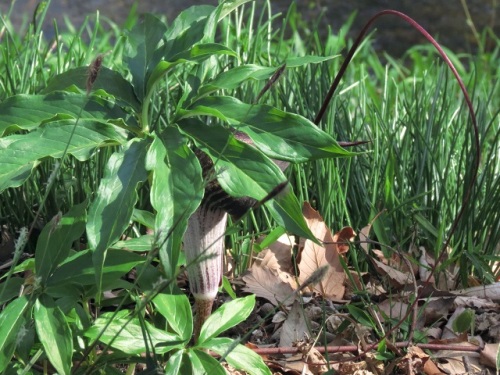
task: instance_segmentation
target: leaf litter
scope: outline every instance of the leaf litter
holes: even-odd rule
[[[457,270],[450,266],[445,272],[446,276],[437,281],[432,277],[426,282],[435,260],[422,248],[411,247],[406,255],[394,252],[389,256],[379,249],[372,249],[370,238],[371,225],[361,229],[358,236],[349,226],[333,234],[316,211],[306,202],[303,207],[304,217],[310,229],[321,245],[285,234],[255,257],[250,268],[242,278],[243,286],[242,291],[260,296],[259,327],[254,330],[248,344],[261,355],[275,374],[323,374],[333,368],[338,374],[381,374],[385,373],[444,374],[478,374],[495,368],[500,338],[500,283],[453,291],[452,287]],[[366,274],[355,272],[346,265],[348,252],[353,250],[354,238],[371,263],[373,271]],[[403,323],[404,329],[399,328],[383,337],[395,325],[411,316],[412,302],[418,294],[414,323]],[[362,319],[346,306],[357,306],[366,319]],[[413,331],[411,342],[405,342],[409,329]],[[460,318],[464,321],[458,330]]]

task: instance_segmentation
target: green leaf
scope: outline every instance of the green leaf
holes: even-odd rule
[[[255,304],[255,295],[250,295],[245,297],[236,299],[233,300],[224,304],[219,308],[206,320],[201,329],[200,335],[198,339],[197,346],[202,346],[205,341],[217,336],[224,331],[244,321],[251,313]]]
[[[225,18],[229,14],[237,8],[246,3],[251,1],[253,0],[233,0],[229,1],[225,1],[219,4],[219,7],[222,7],[221,11],[219,15],[219,21]]]
[[[92,327],[85,331],[84,335],[94,340],[97,339],[103,343],[130,355],[139,355],[147,351],[147,347],[150,351],[152,344],[155,348],[155,352],[158,354],[166,353],[175,348],[182,348],[184,344],[178,336],[156,328],[147,322],[145,322],[145,328],[147,332],[149,343],[145,343],[142,329],[138,318],[133,318],[130,322],[128,317],[124,315],[127,311],[122,311],[122,314],[117,316],[115,313],[104,313],[97,319]]]
[[[1,284],[0,282],[0,305],[2,305],[15,297],[19,296],[22,287],[24,283],[24,278],[16,277],[11,277]]]
[[[394,358],[394,354],[392,352],[388,351],[387,350],[387,344],[386,339],[383,339],[379,344],[377,347],[377,352],[376,352],[374,357],[379,360],[382,361],[386,361]]]
[[[154,228],[155,216],[154,214],[148,211],[142,210],[135,208],[133,212],[132,219],[134,221],[146,227],[147,228]]]
[[[34,271],[35,269],[35,262],[33,258],[28,258],[19,264],[15,267],[13,272],[14,274],[23,272],[28,271]],[[0,277],[0,279],[5,279],[8,275],[8,273],[5,273],[4,275]]]
[[[71,256],[55,270],[47,282],[49,287],[67,284],[88,285],[95,285],[95,270],[92,258],[93,252],[88,250],[78,252]],[[108,250],[102,270],[103,278],[103,285],[107,285],[110,282],[118,279],[128,272],[134,267],[145,262],[146,259],[142,256],[125,250]]]
[[[375,324],[368,313],[365,311],[351,304],[347,304],[346,307],[354,319],[354,320],[363,325],[367,327],[371,328],[375,327]]]
[[[158,49],[157,53],[167,61],[173,61],[172,57],[191,48],[195,44],[203,40],[206,42],[214,41],[206,38],[212,37],[210,35],[206,36],[205,31],[207,20],[215,9],[215,7],[208,5],[200,5],[198,6],[193,6],[181,12],[172,23],[165,35],[166,42],[164,47]]]
[[[128,239],[123,241],[118,241],[112,245],[112,249],[123,249],[131,251],[140,252],[144,252],[152,250],[155,246],[155,239],[153,235],[144,235],[137,238]]]
[[[223,275],[222,280],[222,287],[225,292],[233,299],[236,299],[237,297],[227,276]]]
[[[260,81],[269,79],[276,71],[277,67],[266,67],[254,64],[245,64],[227,70],[222,72],[211,81],[206,83],[201,86],[198,92],[198,97],[200,98],[218,90],[231,90],[237,88],[245,81],[250,80]],[[337,56],[321,57],[323,56],[304,56],[302,57],[298,57],[288,58],[286,61],[286,68],[291,68],[305,65],[311,63],[318,63],[326,61]]]
[[[224,357],[227,362],[232,366],[237,369],[243,370],[251,375],[271,375],[271,372],[263,361],[261,356],[256,353],[252,350],[240,344],[235,340],[228,338],[218,338],[214,337],[203,344],[203,347],[212,351]]]
[[[174,278],[183,236],[186,230],[189,217],[199,205],[203,196],[204,188],[201,167],[197,157],[187,145],[187,139],[174,127],[167,127],[160,137],[153,135],[153,142],[148,152],[146,166],[148,170],[153,171],[151,190],[151,203],[156,212],[155,231],[157,244],[165,244],[160,249],[160,256],[167,278]]]
[[[172,68],[177,65],[182,63],[189,62],[197,63],[206,59],[214,55],[231,55],[237,57],[237,54],[229,48],[219,44],[213,43],[208,44],[198,44],[187,50],[177,54],[171,57],[172,60],[159,62],[152,72],[147,84],[146,92],[149,92],[153,88],[154,84]]]
[[[33,349],[35,342],[36,333],[35,326],[31,322],[26,322],[19,328],[16,349],[15,350],[16,357],[20,359],[22,363],[28,363],[33,357],[32,349]],[[0,364],[2,361],[0,358]],[[11,360],[11,364],[13,363]]]
[[[29,302],[25,295],[13,301],[4,308],[0,313],[0,372],[3,372],[9,363],[16,348],[18,337],[24,333],[21,329],[25,321],[24,315]]]
[[[93,90],[103,90],[107,93],[131,106],[137,113],[140,109],[140,104],[136,96],[131,83],[124,78],[120,73],[102,66],[92,87]],[[41,93],[48,93],[56,91],[66,90],[73,85],[81,89],[86,91],[86,84],[88,76],[88,67],[80,67],[66,71],[53,77],[48,83],[47,87]],[[87,97],[86,93],[81,96]],[[120,117],[126,118],[125,115]]]
[[[107,164],[104,177],[101,182],[96,197],[89,210],[87,226],[87,234],[90,247],[94,252],[93,256],[98,294],[102,291],[102,272],[107,249],[118,240],[129,224],[137,198],[137,186],[147,178],[147,173],[145,169],[145,160],[149,141],[133,139],[127,143],[122,151],[112,155]]]
[[[188,375],[192,372],[190,372],[187,374],[184,372],[180,372],[181,367],[183,359],[184,354],[185,355],[187,356],[182,350],[178,350],[173,353],[170,357],[165,367],[164,372],[165,374],[174,375],[180,374],[184,374]]]
[[[286,229],[282,226],[280,226],[275,228],[266,236],[265,236],[261,242],[257,244],[257,243],[253,244],[253,247],[254,251],[258,253],[265,249],[269,247],[279,239],[282,235],[286,233]]]
[[[56,92],[45,95],[16,95],[0,103],[0,136],[4,136],[19,130],[32,130],[36,128],[44,121],[55,118],[61,114],[68,115],[73,118],[80,118],[80,121],[85,120],[99,120],[104,123],[109,120],[123,118],[129,121],[133,121],[128,113],[111,100],[100,97],[92,96],[88,97],[84,94],[78,94],[67,92]]]
[[[318,239],[313,234],[305,221],[300,204],[297,198],[291,189],[289,184],[287,188],[272,200],[265,203],[265,205],[273,217],[279,225],[285,227],[287,231],[311,240],[319,245]]]
[[[116,144],[126,141],[127,133],[112,125],[90,120],[79,120],[75,127],[75,120],[71,120],[61,120],[45,124],[29,134],[12,135],[5,138],[9,142],[3,143],[4,139],[0,139],[0,192],[7,188],[20,186],[29,176],[33,168],[38,164],[40,159],[48,157],[61,158],[68,143],[67,153],[71,154],[80,160],[87,160],[95,149],[106,144]]]
[[[80,238],[85,229],[87,201],[81,204],[73,206],[67,214],[63,216],[57,215],[44,227],[38,239],[35,254],[35,264],[36,276],[40,278],[40,284],[44,286],[49,276],[60,263],[67,257],[74,242]]]
[[[249,196],[257,200],[264,199],[276,186],[287,180],[276,164],[256,149],[236,139],[232,133],[220,126],[215,125],[209,127],[197,120],[191,119],[187,121],[181,121],[180,130],[193,138],[199,148],[210,156],[214,162],[218,182],[227,193],[235,197]]]
[[[192,366],[193,370],[193,374],[199,374],[222,375],[226,375],[226,372],[220,363],[207,353],[203,351],[199,350],[190,350],[188,353]]]
[[[273,75],[276,70],[276,67],[265,67],[253,64],[248,64],[232,68],[221,73],[211,81],[201,86],[198,93],[199,97],[207,95],[212,92],[219,90],[231,90],[237,88],[245,81],[251,79],[258,81],[267,79]]]
[[[141,22],[137,24],[130,32],[125,48],[123,60],[132,75],[132,82],[137,98],[141,103],[146,93],[145,89],[150,73],[160,60],[161,56],[154,53],[167,30],[166,25],[158,18],[150,14],[146,14]]]
[[[215,43],[201,43],[193,46],[189,49],[173,56],[172,60],[175,61],[181,60],[184,61],[192,61],[197,62],[202,61],[212,56],[217,55],[226,55],[236,57],[238,57],[237,53],[232,49],[221,44]]]
[[[37,334],[39,339],[50,362],[58,372],[60,374],[70,374],[72,365],[73,339],[71,331],[63,313],[55,304],[52,298],[43,293],[37,300],[35,304],[34,315]]]
[[[345,150],[327,133],[323,131],[310,121],[299,115],[285,112],[268,105],[250,105],[242,102],[235,98],[223,96],[219,97],[209,97],[198,100],[185,112],[181,112],[182,116],[205,115],[215,116],[227,122],[234,127],[244,132],[250,136],[258,148],[269,157],[296,163],[304,162],[321,158],[344,157],[353,156],[357,154]]]
[[[189,341],[192,335],[193,325],[193,320],[191,308],[189,301],[186,295],[182,294],[158,294],[152,301],[159,313],[163,315],[174,332],[177,333],[180,338],[186,341]]]
[[[158,291],[158,287],[159,283],[165,282],[169,282],[176,285],[176,279],[166,280],[162,269],[160,272],[160,267],[153,266],[148,262],[144,262],[146,263],[141,264],[136,267],[138,277],[137,279],[137,283],[139,286],[141,291],[145,293],[151,292],[155,293]]]
[[[474,322],[475,313],[473,309],[466,308],[463,312],[458,315],[454,321],[453,319],[452,327],[454,332],[458,333],[462,333],[470,330]]]
[[[303,66],[309,64],[315,64],[325,62],[341,56],[341,55],[328,56],[324,56],[306,55],[307,56],[291,57],[287,58],[285,62],[287,68],[291,68]]]

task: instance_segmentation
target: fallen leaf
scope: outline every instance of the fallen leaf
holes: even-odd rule
[[[263,268],[267,268],[271,270],[275,274],[283,281],[289,284],[294,290],[298,288],[296,280],[287,272],[282,271],[281,265],[279,261],[276,256],[276,253],[270,249],[266,249],[260,253],[257,259],[253,264]]]
[[[469,367],[470,367],[472,372],[467,372],[462,357],[452,358],[450,357],[445,359],[446,362],[442,363],[438,363],[438,367],[448,374],[480,374],[482,369],[477,365],[469,363]]]
[[[293,289],[289,284],[281,280],[279,276],[269,268],[254,264],[245,276],[243,276],[243,280],[246,284],[243,290],[247,292],[255,294],[255,295],[266,299],[276,306],[281,304],[288,306],[292,304],[296,297]]]
[[[317,284],[311,287],[312,291],[318,293],[327,299],[341,299],[344,295],[345,289],[344,282],[346,277],[343,269],[340,263],[337,247],[334,243],[334,238],[319,214],[306,202],[303,207],[303,211],[307,224],[316,238],[325,243],[325,246],[320,246],[309,240],[305,241],[304,247],[299,265],[299,282],[302,284],[319,268],[326,265],[328,266],[325,277]]]
[[[272,370],[274,374],[279,374],[300,375],[312,375],[309,371],[305,372],[301,371],[304,369],[304,364],[301,359],[300,355],[294,355],[294,356],[281,361],[270,361],[266,362],[270,370]]]
[[[291,309],[287,314],[287,318],[283,324],[280,336],[279,347],[291,347],[293,343],[298,341],[303,340],[308,337],[310,333],[308,327],[309,326],[306,321],[304,311],[302,305],[297,301],[295,301]]]
[[[485,299],[490,299],[495,302],[500,302],[500,282],[497,282],[489,285],[485,285],[478,287],[474,287],[460,290],[453,292],[455,294],[469,296],[474,296]]]
[[[432,272],[435,262],[433,258],[427,255],[428,254],[423,246],[419,247],[420,252],[419,265],[419,272],[420,280],[427,282],[433,283],[434,285],[435,280]]]
[[[359,237],[360,245],[361,247],[365,252],[367,255],[369,251],[369,234],[371,230],[372,225],[370,224],[360,230],[358,237]]]
[[[404,273],[412,273],[414,276],[418,271],[418,265],[415,265],[415,268],[409,268],[408,264],[415,264],[411,262],[407,262],[397,253],[393,252],[388,259],[381,250],[374,249],[372,251],[379,259],[384,264]]]
[[[420,252],[419,263],[419,268],[420,280],[425,281],[429,280],[429,282],[435,285],[437,289],[444,291],[448,291],[454,289],[458,272],[458,267],[456,270],[454,264],[450,264],[447,269],[441,270],[439,274],[431,274],[434,268],[435,264],[435,260],[432,256],[427,253],[426,249],[421,245],[418,250]],[[446,255],[440,262],[445,262],[448,258]]]
[[[477,309],[488,310],[495,310],[499,308],[498,304],[486,299],[475,296],[458,296],[454,299],[454,303],[456,307],[460,306],[473,308]]]
[[[306,341],[299,343],[296,345],[302,355],[302,358],[310,372],[314,375],[321,375],[327,372],[328,368],[326,365],[327,362],[321,353],[314,347],[312,342]]]
[[[486,344],[484,348],[480,353],[480,363],[485,365],[494,369],[496,368],[496,364],[497,354],[500,349],[500,344],[498,343],[489,343],[491,344]]]
[[[412,274],[408,272],[404,273],[379,261],[373,258],[372,261],[379,274],[382,276],[387,276],[389,281],[392,286],[396,288],[400,288],[404,286],[409,284],[413,284],[413,278]]]
[[[338,232],[333,236],[333,242],[337,243],[336,244],[338,254],[344,254],[348,252],[350,245],[349,247],[349,242],[353,240],[355,238],[356,234],[352,228],[350,227],[344,227]]]
[[[281,270],[290,274],[294,274],[294,267],[292,261],[292,251],[294,244],[294,238],[288,234],[284,234],[279,237],[277,241],[273,242],[269,247],[269,249],[275,256],[278,264]]]
[[[417,358],[421,360],[423,365],[423,370],[425,374],[430,375],[444,375],[444,373],[440,371],[436,365],[424,351],[420,348],[416,346],[411,346],[408,350],[408,352],[405,357],[413,361]]]
[[[287,319],[287,317],[286,313],[282,311],[278,311],[273,317],[271,322],[277,324],[283,322]]]
[[[382,313],[381,320],[385,322],[386,318],[399,320],[403,318],[407,312],[409,305],[405,303],[395,300],[387,299],[382,302],[378,304],[378,308]]]
[[[373,375],[373,373],[367,370],[367,363],[364,361],[356,361],[358,362],[348,361],[350,362],[345,362],[340,365],[338,373],[344,375],[351,375],[356,374],[361,375],[359,374],[368,375]]]
[[[425,299],[426,302],[424,306],[424,313],[423,313],[426,324],[432,324],[441,319],[447,316],[452,309],[454,309],[454,299],[457,297],[436,297],[434,298],[429,298]]]

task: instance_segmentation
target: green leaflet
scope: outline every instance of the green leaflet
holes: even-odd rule
[[[203,196],[203,183],[201,167],[199,162],[195,155],[187,145],[187,139],[174,127],[169,127],[159,136],[153,135],[153,141],[147,155],[146,165],[147,169],[153,172],[150,197],[152,205],[156,211],[155,228],[155,240],[160,247],[160,257],[168,278],[175,278],[175,274],[183,235],[186,230],[189,217],[199,205]]]
[[[35,254],[35,264],[36,276],[40,278],[41,285],[45,285],[48,278],[54,270],[68,255],[74,241],[79,239],[85,229],[87,201],[81,204],[73,206],[67,214],[63,216],[56,215],[43,229],[38,239]]]
[[[28,300],[25,295],[13,301],[4,308],[0,314],[0,372],[3,372],[8,365],[16,348],[16,346],[18,335],[22,334],[21,329],[25,321],[24,313],[28,305]]]
[[[192,104],[186,111],[181,111],[180,115],[184,117],[198,115],[208,115],[217,117],[227,122],[232,126],[244,132],[250,136],[260,150],[270,157],[295,163],[299,163],[322,158],[353,156],[357,154],[345,150],[328,134],[320,129],[310,121],[300,115],[284,112],[268,105],[252,105],[244,103],[233,97],[215,96],[201,99]]]
[[[60,374],[70,374],[72,365],[73,339],[71,331],[65,317],[60,308],[56,306],[52,298],[45,294],[42,294],[35,303],[34,314],[36,329],[38,336],[44,348],[45,352],[51,363]]]
[[[123,118],[134,124],[133,118],[117,104],[113,100],[101,97],[93,96],[88,97],[84,94],[67,92],[52,92],[45,95],[16,95],[0,103],[0,136],[4,136],[19,130],[33,130],[39,127],[43,122],[47,122],[51,119],[57,119],[59,115],[67,115],[72,118],[80,118],[80,123],[91,121],[96,121],[104,123],[110,120],[119,119]],[[57,76],[54,80],[59,80],[64,81],[64,75],[70,75],[70,71]]]
[[[107,249],[118,240],[128,225],[133,213],[133,209],[137,201],[137,186],[147,179],[147,172],[145,168],[145,161],[149,140],[132,139],[125,147],[123,151],[113,154],[108,162],[105,173],[96,196],[89,209],[87,227],[87,234],[90,248],[94,251],[93,256],[98,295],[101,293],[103,267]]]
[[[0,138],[0,192],[9,187],[16,187],[21,185],[30,175],[34,167],[38,164],[40,159],[48,157],[61,158],[68,144],[67,153],[73,155],[80,160],[87,160],[95,149],[106,144],[118,144],[126,140],[126,133],[112,125],[90,120],[79,120],[75,127],[75,119],[50,122],[27,134],[12,135],[6,138],[7,142],[3,144]]]

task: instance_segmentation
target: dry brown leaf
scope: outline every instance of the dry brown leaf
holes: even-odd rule
[[[378,304],[378,307],[383,314],[379,317],[384,322],[386,317],[390,319],[395,319],[399,320],[403,318],[407,312],[409,304],[394,300],[387,299],[382,302]]]
[[[279,237],[277,241],[273,243],[269,246],[269,250],[274,254],[276,258],[281,270],[290,274],[294,274],[294,267],[292,261],[292,251],[294,244],[294,238],[287,234],[283,234],[283,235]]]
[[[431,256],[427,255],[425,248],[421,246],[419,248],[420,252],[419,265],[419,272],[420,280],[424,281],[428,281],[434,285],[435,280],[432,274],[432,270],[435,264],[435,260]]]
[[[287,319],[283,324],[282,329],[280,335],[279,347],[291,347],[293,343],[298,341],[303,340],[308,337],[310,333],[308,327],[302,305],[297,301],[295,301],[291,309],[288,313]]]
[[[344,227],[338,232],[333,236],[333,242],[337,243],[336,244],[338,254],[344,254],[348,252],[350,245],[349,247],[349,242],[353,240],[355,238],[356,234],[352,228],[350,227]]]
[[[416,346],[412,346],[408,349],[408,353],[405,357],[413,362],[416,358],[422,361],[423,366],[423,370],[425,374],[430,375],[444,375],[444,373],[440,371],[436,365],[424,351],[420,348]]]
[[[424,328],[423,330],[427,337],[431,339],[436,339],[442,336],[442,329],[438,327],[426,327],[428,328]]]
[[[455,291],[452,293],[456,294],[468,296],[475,296],[480,298],[489,299],[495,302],[500,302],[500,281],[492,284],[478,287],[467,288],[467,289]]]
[[[360,230],[359,235],[360,245],[363,250],[368,254],[369,250],[369,242],[368,244],[369,238],[369,234],[371,230],[372,225],[370,224]]]
[[[384,264],[404,273],[411,273],[415,275],[418,271],[418,265],[415,265],[415,268],[409,268],[408,263],[397,253],[392,253],[391,257],[387,258],[381,250],[374,249],[372,251],[379,259]]]
[[[488,330],[491,326],[499,325],[500,323],[500,316],[498,313],[494,312],[487,312],[477,315],[476,318],[475,322],[476,328],[477,330],[482,331]]]
[[[269,268],[254,264],[248,273],[243,278],[243,280],[247,285],[242,289],[247,292],[252,293],[259,297],[265,298],[276,306],[280,304],[283,304],[287,306],[292,304],[295,299],[295,293],[291,286],[287,283],[281,280],[279,276]]]
[[[480,298],[476,296],[458,296],[454,299],[454,303],[456,307],[460,306],[472,308],[476,309],[489,310],[495,310],[499,309],[499,305],[487,299]]]
[[[367,370],[367,363],[364,361],[359,361],[355,362],[345,362],[340,364],[338,373],[344,375],[360,374],[367,375],[373,375],[373,373]]]
[[[494,369],[496,368],[496,360],[497,354],[500,349],[500,344],[498,343],[495,343],[491,344],[486,344],[483,350],[481,351],[480,356],[480,363],[485,365]]]
[[[321,241],[326,242],[324,247],[317,245],[310,240],[306,240],[304,246],[301,256],[301,260],[299,264],[299,282],[303,283],[319,268],[328,264],[328,269],[325,276],[322,281],[312,287],[313,291],[318,293],[327,299],[340,299],[344,296],[345,288],[344,283],[346,276],[340,263],[339,256],[332,234],[323,221],[320,215],[306,202],[303,208],[303,212],[307,223],[313,234]]]
[[[296,280],[287,272],[283,272],[279,261],[277,258],[275,253],[268,248],[260,253],[258,259],[254,263],[254,265],[269,269],[275,274],[284,282],[288,283],[294,290],[298,288]]]
[[[447,291],[453,290],[455,286],[457,273],[458,269],[455,269],[455,265],[451,264],[447,269],[440,271],[440,274],[437,275],[431,274],[434,268],[435,264],[435,260],[432,256],[427,253],[426,249],[422,245],[417,249],[420,254],[419,261],[419,272],[420,280],[425,281],[429,280],[429,282],[435,285],[438,290]],[[446,260],[448,256],[444,256],[446,257],[440,261]]]
[[[482,369],[478,365],[470,363],[469,364],[472,372],[468,372],[465,367],[462,357],[454,358],[446,358],[446,363],[438,363],[438,367],[443,370],[447,374],[480,374]]]
[[[443,318],[448,316],[449,312],[454,308],[454,301],[455,297],[435,297],[426,299],[426,303],[424,306],[424,318],[426,324],[432,324]]]
[[[391,285],[396,288],[400,288],[401,287],[409,284],[413,284],[413,278],[412,274],[408,272],[404,273],[392,267],[388,266],[381,262],[374,259],[372,261],[379,274],[383,276],[387,276]]]
[[[326,364],[327,362],[321,353],[314,347],[314,343],[309,341],[305,341],[299,343],[296,345],[302,355],[302,358],[310,372],[315,375],[321,375],[325,373],[329,370]]]
[[[275,374],[287,373],[286,374],[290,373],[300,375],[313,375],[313,374],[304,363],[301,352],[287,358],[283,361],[278,362],[282,365],[282,371]]]

